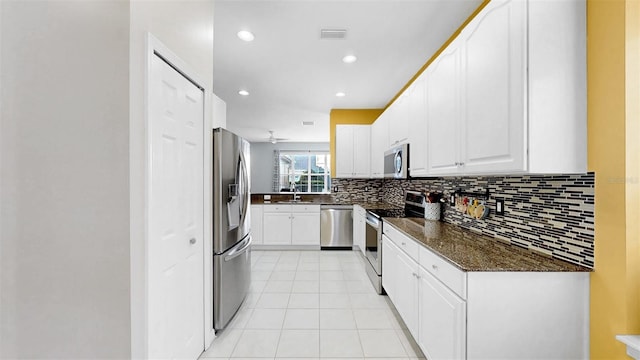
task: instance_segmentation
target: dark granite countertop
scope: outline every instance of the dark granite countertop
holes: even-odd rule
[[[419,218],[383,218],[383,223],[391,225],[403,233],[464,271],[478,272],[482,271],[555,272],[589,272],[591,269],[553,258],[542,254],[500,241],[494,238],[469,231],[454,225],[438,221],[432,221]]]
[[[389,203],[376,200],[377,201],[353,201],[335,200],[329,195],[301,195],[301,199],[305,202],[297,204],[334,205],[359,205],[366,209],[387,209],[398,208],[398,206]],[[262,195],[256,196],[252,195],[251,200],[251,205],[274,204],[281,204],[292,199],[292,194],[275,194],[271,196],[271,200],[264,200]]]

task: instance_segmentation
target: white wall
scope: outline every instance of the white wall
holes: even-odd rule
[[[146,32],[150,31],[202,77],[210,93],[213,69],[213,0],[173,1],[87,1],[83,0],[43,1],[0,0],[0,78],[2,82],[0,102],[0,338],[0,358],[125,358],[145,356],[144,216],[145,102],[145,68]]]
[[[273,192],[272,186],[273,172],[273,165],[274,161],[273,156],[275,150],[300,151],[329,151],[329,143],[317,143],[283,142],[272,144],[268,142],[256,142],[251,144],[251,193],[269,193]]]
[[[146,315],[145,311],[146,289],[144,281],[146,261],[144,197],[145,191],[145,139],[146,135],[145,120],[145,61],[147,32],[151,33],[173,52],[205,81],[206,96],[209,106],[206,112],[210,125],[212,110],[210,106],[213,76],[213,0],[192,0],[188,1],[172,0],[161,1],[131,0],[130,5],[131,24],[130,29],[130,51],[131,55],[130,68],[130,175],[131,197],[131,270],[132,322],[132,353],[134,357],[144,357],[146,353]],[[205,244],[211,244],[211,227],[205,222]],[[205,137],[205,149],[211,149],[211,137]],[[211,219],[210,204],[205,209],[205,219]],[[210,153],[205,159],[205,164],[211,157]],[[212,198],[205,192],[205,199]]]
[[[0,225],[1,233],[1,358],[130,358],[129,229],[129,159],[128,145],[129,109],[128,77],[129,49],[129,5],[125,1],[0,1],[2,43],[1,47],[2,107],[0,111],[1,193]]]

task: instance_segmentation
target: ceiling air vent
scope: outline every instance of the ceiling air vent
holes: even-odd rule
[[[314,125],[314,121],[303,121],[303,126],[312,126]]]
[[[346,35],[346,30],[344,29],[321,29],[320,32],[320,38],[323,39],[344,39]]]

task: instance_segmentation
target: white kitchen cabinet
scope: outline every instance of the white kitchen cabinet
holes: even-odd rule
[[[370,175],[370,125],[356,125],[354,129],[353,138],[353,156],[354,162],[353,167],[354,171],[353,176],[360,178],[368,178]]]
[[[419,300],[418,287],[419,284],[418,279],[419,268],[417,262],[407,254],[396,247],[398,252],[395,273],[397,277],[396,282],[397,293],[396,300],[396,307],[403,319],[408,329],[414,337],[418,337],[418,304]]]
[[[336,125],[336,177],[341,178],[368,178],[370,175],[370,141],[371,137],[369,125]]]
[[[389,142],[385,149],[385,150],[396,145],[407,142],[409,131],[409,122],[408,118],[409,114],[409,95],[408,91],[404,91],[389,107],[385,112],[389,112]]]
[[[383,286],[416,341],[428,359],[515,359],[519,358],[552,359],[588,359],[589,349],[589,272],[465,272],[401,232],[392,226],[385,226],[383,237]]]
[[[385,235],[383,235],[383,286],[385,290],[413,336],[417,339],[418,333],[418,283],[417,278],[419,269],[418,263],[404,252]],[[391,270],[389,274],[386,274],[387,270]]]
[[[461,49],[454,40],[432,63],[425,72],[427,124],[427,158],[428,171],[429,175],[456,174],[461,172],[459,164],[459,151],[461,140],[460,118],[462,105],[459,94],[460,90],[460,55]]]
[[[424,73],[415,80],[409,89],[408,100],[408,121],[409,127],[408,141],[410,145],[409,169],[411,177],[428,176],[427,163],[427,123],[426,100],[426,77]]]
[[[385,254],[382,257],[382,285],[389,298],[395,305],[397,301],[398,292],[397,279],[398,278],[397,271],[397,247],[394,247],[390,239],[384,234],[382,236],[382,254]]]
[[[317,213],[313,212],[308,213],[306,212],[295,212],[297,206],[293,206],[294,210],[292,214],[291,229],[291,244],[298,245],[320,245],[320,219],[319,210]]]
[[[336,156],[336,177],[352,177],[354,172],[354,144],[353,146],[354,128],[350,125],[337,125],[336,128],[335,138]]]
[[[251,228],[252,244],[259,245],[263,243],[263,205],[251,205]]]
[[[527,120],[525,116],[526,54],[526,2],[521,0],[494,2],[476,16],[460,36],[458,46],[462,55],[461,101],[463,113],[460,117],[461,122],[460,165],[464,173],[522,172],[526,170],[525,156],[527,144],[525,140],[525,127]]]
[[[371,126],[371,142],[370,153],[371,175],[372,178],[384,178],[384,152],[388,149],[389,137],[389,115],[387,112],[383,112]]]
[[[353,244],[354,250],[360,251],[364,255],[365,253],[366,231],[366,210],[362,207],[358,205],[354,205],[353,218]]]
[[[414,337],[428,359],[465,359],[466,343],[466,302],[450,290],[422,267],[419,270],[418,284],[419,292],[418,298],[419,302],[418,318],[419,326],[418,335]]]
[[[273,204],[263,205],[263,245],[301,245],[305,246],[310,245],[319,247],[320,243],[320,206],[307,204],[303,205]]]
[[[427,166],[429,175],[448,175],[518,173],[580,173],[586,171],[586,39],[585,2],[580,0],[550,1],[492,0],[461,32],[426,70],[427,146]]]
[[[291,221],[291,213],[289,212],[284,213],[272,212],[268,212],[268,205],[266,205],[264,214],[263,215],[264,222],[263,227],[263,245],[290,245],[291,243],[292,232]]]

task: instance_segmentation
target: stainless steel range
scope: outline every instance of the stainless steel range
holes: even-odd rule
[[[382,281],[382,237],[384,222],[383,217],[424,217],[425,199],[425,195],[419,192],[413,191],[406,191],[404,203],[404,208],[368,209],[366,216],[366,233],[365,254],[370,266],[365,266],[366,272],[378,294],[383,294]]]

